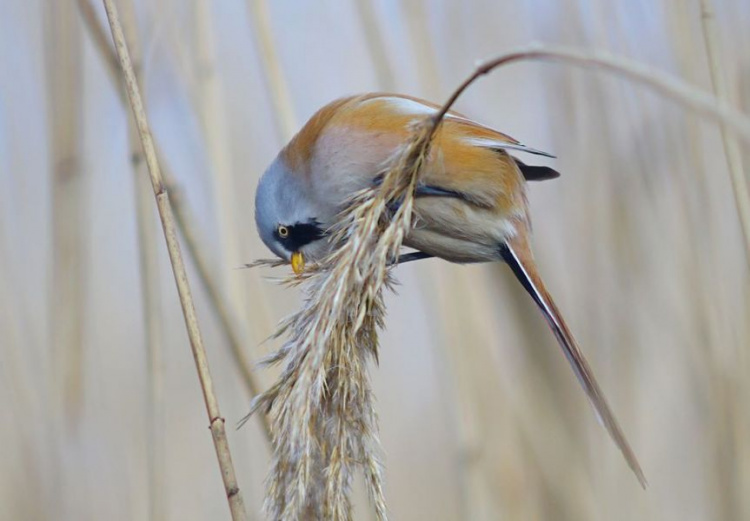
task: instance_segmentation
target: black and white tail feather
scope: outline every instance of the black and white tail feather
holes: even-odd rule
[[[538,273],[529,248],[523,239],[515,238],[500,247],[500,255],[510,268],[515,276],[537,305],[555,336],[575,374],[589,399],[600,421],[609,433],[642,486],[645,488],[647,484],[645,476],[637,459],[611,409],[589,365]]]

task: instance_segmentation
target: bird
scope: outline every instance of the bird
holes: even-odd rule
[[[414,193],[417,223],[404,239],[404,245],[415,252],[402,255],[399,262],[435,257],[459,264],[491,262],[505,263],[541,312],[601,422],[644,489],[646,485],[644,473],[587,361],[543,281],[531,251],[531,225],[526,188],[526,182],[556,179],[560,174],[550,167],[530,165],[514,156],[521,153],[554,158],[552,154],[527,146],[509,136],[453,111],[448,111],[433,137],[430,153]],[[337,99],[318,110],[280,152],[260,178],[255,196],[255,219],[258,232],[265,245],[281,259],[290,262],[294,273],[303,272],[306,261],[319,261],[336,246],[326,238],[345,204],[356,191],[379,185],[384,166],[410,137],[414,123],[437,112],[439,105],[411,96],[388,93],[367,93]]]

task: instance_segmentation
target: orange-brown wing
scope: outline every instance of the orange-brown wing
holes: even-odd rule
[[[368,175],[372,175],[409,136],[410,124],[419,118],[436,113],[436,105],[419,99],[399,95],[374,93],[337,100],[319,111],[297,135],[287,150],[297,150],[295,155],[287,154],[286,161],[303,173],[316,153],[322,165],[346,165],[346,171],[331,172],[329,168],[319,168],[319,175],[340,176],[364,184]],[[505,150],[517,150],[536,154],[549,155],[523,145],[511,137],[472,121],[459,114],[450,112],[434,138],[432,160],[425,173],[424,183],[446,191],[461,192],[465,199],[483,207],[492,207],[499,205],[504,209],[516,209],[522,204],[524,174],[537,179],[554,177],[554,171],[541,167],[528,167],[508,154]]]
[[[556,171],[548,167],[528,165],[508,154],[508,150],[553,157],[551,154],[525,146],[513,137],[471,120],[454,111],[448,113],[434,141],[434,155],[432,163],[425,173],[424,183],[446,191],[463,193],[466,199],[482,206],[491,207],[499,203],[504,208],[518,205],[519,180],[539,180],[550,179],[560,176]],[[399,140],[408,137],[408,124],[418,117],[433,114],[439,107],[433,103],[413,97],[389,94],[370,94],[362,97],[352,105],[359,113],[358,121],[367,121],[371,129],[377,134],[399,135]]]
[[[479,206],[490,208],[498,208],[502,214],[520,213],[525,207],[524,190],[524,179],[514,159],[505,152],[473,144],[475,136],[472,132],[473,128],[460,121],[450,119],[445,121],[434,138],[432,158],[424,174],[423,182],[428,185],[461,193],[468,200]]]

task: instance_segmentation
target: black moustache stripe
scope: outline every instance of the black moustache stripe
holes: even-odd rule
[[[277,230],[275,233],[276,238],[288,251],[293,252],[298,251],[306,245],[322,238],[325,236],[325,232],[317,222],[312,221],[304,223],[298,223],[286,226],[288,233],[286,237],[281,237]]]

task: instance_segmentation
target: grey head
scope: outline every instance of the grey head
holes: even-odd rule
[[[317,260],[328,252],[329,246],[325,236],[326,223],[331,217],[320,213],[326,207],[315,203],[314,196],[306,180],[293,173],[287,168],[282,159],[277,157],[260,179],[255,198],[255,219],[259,235],[266,246],[280,258],[290,260],[293,253],[300,252],[307,260]]]

